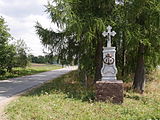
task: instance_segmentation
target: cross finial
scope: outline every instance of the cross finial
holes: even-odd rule
[[[113,36],[113,38],[116,34],[116,32],[115,31],[111,31],[112,29],[113,28],[109,25],[107,28],[108,31],[107,32],[105,31],[101,34],[105,37],[108,36],[107,45],[107,47],[111,47],[111,36]]]

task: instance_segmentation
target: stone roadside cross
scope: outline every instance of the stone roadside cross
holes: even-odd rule
[[[121,80],[117,80],[116,73],[117,75],[117,70],[115,62],[117,61],[115,59],[116,47],[111,47],[111,37],[115,36],[116,34],[116,32],[114,31],[112,31],[112,27],[110,26],[108,26],[106,32],[105,30],[102,34],[105,38],[107,35],[107,47],[103,47],[103,66],[101,70],[101,72],[102,78],[98,81],[96,83],[96,100],[99,101],[105,101],[103,102],[109,101],[113,103],[115,103],[119,104],[123,103],[123,81]]]
[[[116,32],[115,31],[111,31],[112,29],[113,28],[109,25],[107,28],[108,31],[107,32],[105,31],[101,34],[105,37],[108,36],[107,45],[107,47],[111,47],[111,36],[113,36],[113,38],[116,34]]]

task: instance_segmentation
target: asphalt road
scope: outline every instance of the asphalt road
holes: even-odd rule
[[[20,77],[15,78],[11,79],[5,80],[0,81],[0,102],[2,102],[6,100],[11,97],[24,92],[30,89],[43,83],[58,77],[71,71],[76,69],[76,67],[69,67],[61,69],[60,69],[47,72],[39,73],[40,74],[31,75]]]

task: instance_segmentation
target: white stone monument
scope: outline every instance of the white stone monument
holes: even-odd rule
[[[106,36],[108,37],[107,40],[107,47],[104,47],[103,50],[103,66],[101,70],[102,77],[102,81],[112,81],[117,80],[116,76],[117,72],[117,69],[115,63],[115,54],[116,52],[115,47],[111,47],[111,37],[116,35],[116,32],[115,31],[111,31],[112,29],[111,25],[110,27],[109,25],[107,28],[108,31],[106,32],[105,30],[102,34],[105,38]]]
[[[111,37],[116,35],[116,33],[115,31],[111,31],[113,27],[109,26],[107,28],[108,31],[106,32],[105,30],[102,34],[105,38],[107,35],[107,47],[104,47],[103,50],[103,66],[101,70],[102,77],[101,81],[97,81],[96,84],[96,100],[99,101],[105,101],[103,102],[109,101],[113,103],[115,103],[119,104],[123,103],[123,81],[121,80],[117,80],[116,76],[117,72],[117,69],[115,63],[115,54],[116,52],[115,47],[111,47]]]

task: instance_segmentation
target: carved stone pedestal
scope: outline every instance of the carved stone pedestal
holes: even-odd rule
[[[115,55],[116,51],[115,49],[117,48],[113,47],[104,47],[103,50],[103,66],[101,70],[102,80],[103,81],[112,81],[117,80],[116,73],[117,75],[117,69],[115,63]]]
[[[123,81],[119,80],[116,80],[112,81],[97,81],[96,84],[96,99],[97,101],[110,102],[119,104],[123,103]]]

